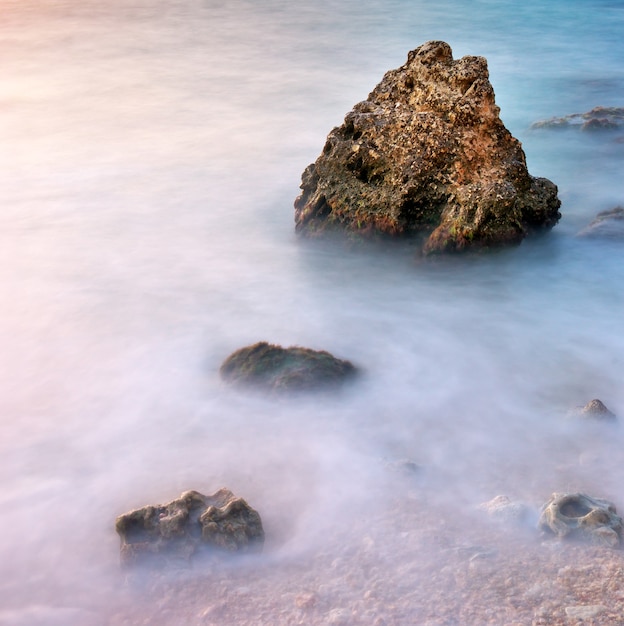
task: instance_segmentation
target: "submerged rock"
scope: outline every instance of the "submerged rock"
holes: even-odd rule
[[[538,121],[532,124],[530,128],[537,129],[575,129],[589,132],[593,131],[616,130],[624,127],[624,107],[596,107],[589,111],[584,113],[576,113],[560,117],[555,117]]]
[[[529,176],[522,146],[503,125],[488,76],[487,62],[484,57],[469,56],[454,61],[450,45],[440,41],[431,41],[410,52],[405,65],[387,73],[365,101],[357,104],[345,118],[343,125],[330,131],[321,156],[303,172],[300,196],[295,201],[296,230],[306,237],[337,230],[364,236],[421,236],[426,238],[423,250],[425,254],[517,244],[531,231],[554,226],[560,217],[557,188],[550,180]]]
[[[519,502],[513,502],[507,495],[499,495],[489,501],[479,505],[480,509],[485,512],[493,519],[504,524],[521,525],[527,524],[533,516],[533,511],[526,504]]]
[[[618,515],[614,504],[606,500],[591,497],[582,493],[564,494],[554,493],[548,502],[543,506],[538,525],[540,529],[553,534],[560,538],[570,538],[586,540],[596,544],[614,547],[619,545],[622,537],[623,521]]]
[[[338,359],[326,351],[317,351],[301,347],[293,347],[285,348],[265,342],[260,342],[253,345],[239,349],[226,359],[220,369],[221,377],[228,382],[242,384],[277,391],[310,390],[325,387],[335,387],[355,374],[356,367],[348,361]]]
[[[603,238],[616,239],[624,239],[624,207],[619,206],[605,211],[599,212],[594,220],[586,227],[578,233],[579,237]]]
[[[121,515],[116,520],[116,530],[121,539],[120,559],[123,566],[145,563],[165,565],[172,560],[188,560],[201,549],[214,548],[229,552],[257,552],[263,550],[264,532],[259,514],[242,499],[237,497],[227,489],[221,489],[208,497],[196,491],[186,491],[179,498],[164,505],[146,506]]]
[[[391,460],[385,459],[384,464],[387,469],[391,471],[402,475],[406,477],[413,477],[422,475],[423,467],[410,459],[405,459]]]

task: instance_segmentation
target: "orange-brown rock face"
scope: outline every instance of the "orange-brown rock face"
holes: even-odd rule
[[[406,65],[387,73],[365,101],[356,105],[346,117],[343,125],[331,131],[321,155],[302,174],[301,194],[295,201],[296,230],[302,235],[311,236],[338,229],[363,235],[425,236],[424,253],[491,247],[520,242],[531,231],[554,226],[560,217],[556,186],[548,179],[530,177],[520,142],[513,137],[501,122],[484,57],[469,56],[453,61],[451,48],[445,42],[436,41],[427,43],[409,53]]]

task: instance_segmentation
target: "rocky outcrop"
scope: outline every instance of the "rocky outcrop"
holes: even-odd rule
[[[335,387],[353,376],[357,369],[348,361],[338,359],[326,351],[317,351],[301,347],[293,347],[285,348],[265,342],[260,342],[253,345],[239,349],[226,359],[220,369],[221,377],[227,382],[246,385],[272,391],[288,391],[311,390],[326,387]]]
[[[624,128],[624,108],[620,107],[596,107],[589,111],[584,113],[577,113],[559,117],[555,117],[538,121],[532,124],[530,128],[537,129],[575,129],[586,132],[610,130],[616,130]]]
[[[577,235],[580,237],[616,239],[619,240],[624,240],[624,207],[619,206],[605,211],[599,212],[594,220]]]
[[[550,180],[529,176],[522,146],[503,125],[488,76],[487,62],[484,57],[469,56],[454,61],[449,44],[433,40],[410,52],[405,66],[388,72],[366,100],[356,105],[340,126],[331,131],[321,154],[302,174],[301,195],[295,201],[296,232],[308,237],[334,231],[366,236],[419,236],[425,239],[424,254],[517,244],[531,231],[553,227],[560,217],[556,186]]]
[[[142,563],[165,565],[172,560],[187,561],[199,551],[212,548],[228,552],[252,552],[261,551],[264,541],[264,532],[259,514],[242,499],[237,497],[227,489],[222,489],[208,497],[196,491],[185,491],[179,498],[164,505],[147,506],[121,515],[116,520],[116,530],[121,539],[120,556],[122,567]]]
[[[549,501],[543,506],[538,525],[541,530],[555,535],[560,538],[569,538],[586,540],[599,545],[614,547],[619,545],[622,537],[623,523],[622,518],[618,516],[615,505],[608,501],[579,493],[567,494],[554,493]]]

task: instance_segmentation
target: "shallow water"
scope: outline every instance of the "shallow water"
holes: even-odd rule
[[[558,489],[587,489],[624,507],[621,431],[587,432],[571,427],[566,411],[597,397],[624,416],[624,249],[621,244],[573,237],[599,211],[623,203],[624,146],[611,136],[531,131],[533,120],[623,103],[622,33],[624,6],[619,2],[437,2],[344,2],[146,1],[76,2],[0,0],[0,299],[1,374],[0,469],[3,516],[0,537],[0,623],[68,623],[71,611],[98,610],[113,603],[120,585],[114,516],[145,503],[169,501],[190,487],[208,493],[226,485],[261,511],[268,533],[266,556],[277,568],[386,495],[400,495],[402,487],[387,472],[383,459],[409,458],[426,467],[440,502],[454,501],[465,511],[501,492],[537,505]],[[370,251],[295,239],[292,207],[303,168],[319,154],[328,131],[417,45],[434,38],[449,41],[457,58],[465,54],[486,55],[503,122],[523,143],[532,175],[549,177],[559,185],[563,218],[552,233],[497,254],[418,264],[409,245]],[[217,367],[232,350],[258,340],[323,348],[362,367],[364,378],[339,396],[278,401],[223,389]],[[584,452],[597,462],[578,463]]]

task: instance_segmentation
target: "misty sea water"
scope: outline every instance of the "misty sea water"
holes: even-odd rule
[[[539,506],[553,491],[586,490],[624,509],[624,456],[621,431],[583,433],[565,418],[570,409],[597,397],[624,419],[624,242],[575,237],[600,211],[624,204],[624,145],[621,132],[593,134],[530,129],[535,120],[624,104],[623,1],[354,0],[246,0],[0,0],[0,480],[0,624],[146,623],[111,619],[129,604],[119,570],[114,517],[132,508],[171,500],[188,488],[210,493],[225,485],[260,511],[268,534],[264,558],[274,575],[287,581],[292,560],[315,567],[311,554],[332,547],[332,536],[387,500],[404,497],[405,485],[387,472],[386,460],[410,459],[427,469],[429,506],[454,504],[463,514],[500,493]],[[383,250],[297,240],[293,206],[303,169],[319,155],[329,130],[415,47],[434,38],[449,42],[455,56],[485,55],[502,120],[523,145],[531,174],[552,179],[559,186],[562,220],[552,231],[508,251],[420,264],[409,244]],[[339,396],[275,400],[226,389],[218,378],[218,366],[234,349],[261,340],[327,350],[360,366],[363,378]],[[337,606],[346,606],[351,592],[336,585],[329,594]],[[197,622],[164,618],[162,623],[208,623],[198,614]],[[420,573],[407,581],[416,587],[429,575]],[[412,605],[414,618],[431,607]]]

